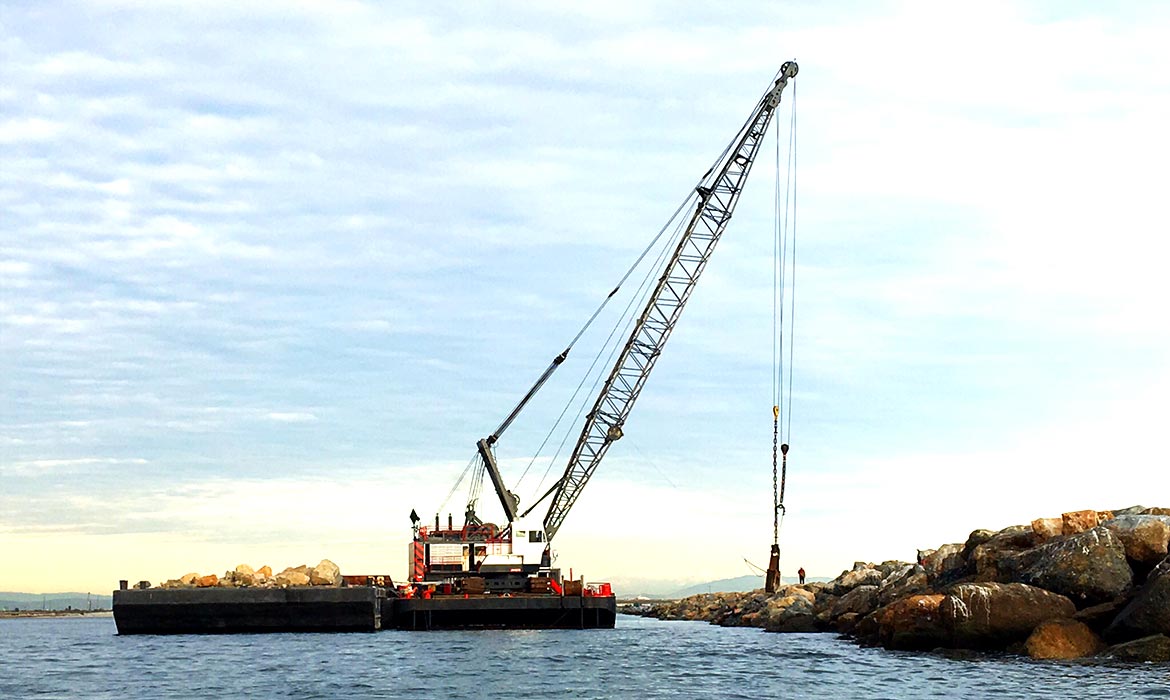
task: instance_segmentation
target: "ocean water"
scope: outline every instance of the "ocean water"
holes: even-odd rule
[[[389,632],[361,634],[284,634],[213,636],[117,636],[112,618],[0,620],[0,698],[215,698],[220,697],[361,699],[366,698],[638,698],[745,698],[874,698],[1110,698],[1170,698],[1170,666],[1036,662],[1012,657],[988,656],[965,659],[858,648],[831,635],[777,635],[753,629],[725,629],[698,622],[667,622],[619,615],[615,630],[567,631]]]

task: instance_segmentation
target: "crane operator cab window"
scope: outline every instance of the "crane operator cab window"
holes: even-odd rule
[[[528,541],[532,543],[539,543],[544,541],[544,535],[543,531],[539,530],[530,530],[528,534],[529,539]]]

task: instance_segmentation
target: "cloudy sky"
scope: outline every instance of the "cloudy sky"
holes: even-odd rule
[[[156,580],[248,564],[281,567],[331,558],[347,572],[404,574],[410,512],[461,511],[460,495],[443,501],[475,448],[568,341],[730,139],[784,60],[801,62],[779,118],[798,114],[798,248],[793,427],[782,567],[832,577],[856,560],[913,559],[916,550],[1071,509],[1170,504],[1165,438],[1170,388],[1166,200],[1170,139],[1170,9],[1163,3],[878,3],[253,3],[0,3],[0,555],[0,591],[110,590],[119,578]],[[773,145],[769,140],[736,214],[626,428],[557,537],[561,564],[634,592],[750,573],[744,558],[764,565],[771,538],[771,289]],[[506,478],[515,482],[525,503],[557,477],[566,457],[538,447],[617,318],[603,319],[499,447]]]

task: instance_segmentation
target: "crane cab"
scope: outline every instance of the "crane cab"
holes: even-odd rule
[[[449,584],[458,589],[482,587],[485,592],[527,591],[533,588],[530,578],[550,578],[560,582],[559,570],[551,568],[552,555],[542,522],[537,519],[517,519],[502,530],[492,523],[468,524],[456,529],[449,518],[448,528],[441,528],[437,518],[434,530],[424,526],[416,526],[414,540],[410,545],[408,569],[412,582],[427,584]]]

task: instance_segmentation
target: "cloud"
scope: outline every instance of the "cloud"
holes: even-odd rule
[[[153,552],[160,532],[209,554],[204,527],[259,507],[275,522],[250,548],[317,536],[302,497],[341,472],[370,492],[409,492],[393,507],[434,507],[471,453],[577,330],[741,122],[782,59],[795,55],[803,67],[781,109],[797,104],[799,223],[794,449],[809,490],[792,492],[793,548],[830,575],[864,552],[886,557],[874,523],[891,522],[890,549],[903,556],[914,528],[930,543],[964,527],[1081,503],[1087,463],[1065,447],[1096,431],[1127,444],[1119,485],[1150,480],[1158,430],[1126,431],[1159,411],[1146,391],[1170,373],[1166,348],[1160,170],[1170,157],[1166,63],[1167,11],[1159,6],[1046,10],[993,1],[972,9],[924,3],[757,9],[748,17],[692,6],[616,3],[493,10],[308,3],[291,8],[226,3],[199,7],[107,3],[7,12],[0,64],[3,219],[0,223],[0,450],[9,527],[43,538],[126,537]],[[649,521],[710,522],[767,491],[770,462],[771,143],[767,144],[725,237],[627,425],[626,448],[615,448],[565,531],[566,549],[592,572],[644,571],[636,555],[663,547],[657,529],[631,547],[604,504]],[[604,315],[500,444],[502,464],[522,471],[616,319]],[[1047,448],[1079,476],[1050,484],[1050,501],[947,508],[961,489],[999,502],[989,485],[1045,462]],[[704,533],[703,575],[740,565]],[[370,506],[365,490],[328,491],[326,507]],[[730,515],[737,532],[769,532],[769,517]],[[137,491],[121,501],[112,474],[133,479]],[[289,511],[258,504],[273,486]],[[376,565],[354,539],[354,561]],[[379,529],[355,515],[353,532]],[[237,493],[216,480],[248,482]],[[116,33],[94,31],[115,16]]]
[[[271,421],[287,423],[295,423],[314,422],[318,420],[315,414],[306,412],[270,412],[266,414],[266,418]]]
[[[47,459],[13,462],[4,470],[9,476],[25,474],[41,474],[49,472],[57,473],[61,472],[84,473],[90,471],[87,467],[101,466],[140,465],[148,464],[147,460],[139,458],[123,458],[85,457],[70,459]],[[11,444],[17,445],[24,444],[23,440],[17,438],[11,440]]]

